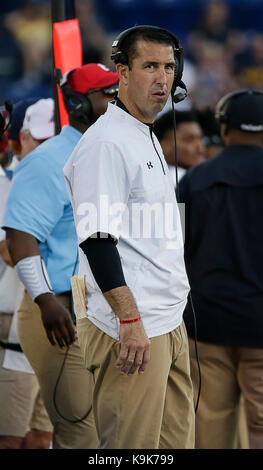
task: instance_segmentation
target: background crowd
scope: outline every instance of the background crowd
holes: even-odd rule
[[[169,29],[179,37],[184,49],[186,61],[184,75],[184,79],[188,86],[190,100],[197,108],[212,107],[224,93],[242,87],[250,87],[263,88],[263,3],[259,0],[148,0],[142,1],[136,0],[66,0],[67,19],[75,15],[79,20],[82,37],[83,51],[83,63],[100,62],[112,67],[109,53],[112,40],[120,31],[135,24],[151,24]],[[15,0],[1,5],[0,20],[0,103],[9,98],[14,102],[32,95],[46,97],[52,96],[51,70],[52,70],[51,0]]]

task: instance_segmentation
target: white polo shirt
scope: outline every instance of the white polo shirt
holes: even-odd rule
[[[96,232],[110,233],[118,242],[117,246],[120,256],[126,282],[134,297],[145,329],[149,338],[167,333],[180,325],[189,290],[189,285],[185,269],[182,231],[179,212],[175,197],[174,187],[159,143],[148,125],[144,124],[114,104],[109,103],[107,112],[102,116],[85,132],[64,168],[64,172],[73,209],[79,244]],[[85,274],[87,298],[87,316],[96,326],[115,339],[119,340],[119,320],[105,299],[92,274],[85,254],[79,248],[79,274]]]

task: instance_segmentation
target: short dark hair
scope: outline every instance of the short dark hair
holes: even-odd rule
[[[139,30],[130,33],[126,38],[125,37],[121,46],[121,50],[125,53],[128,58],[128,65],[131,70],[132,60],[137,56],[137,41],[140,39],[147,41],[162,43],[170,45],[174,48],[175,44],[173,41],[171,36],[164,30],[160,30],[145,26],[146,27],[138,31]]]
[[[173,110],[170,110],[162,115],[155,121],[154,126],[154,131],[159,141],[165,136],[166,132],[173,128]],[[198,118],[194,110],[187,110],[183,111],[175,111],[176,127],[178,127],[181,123],[188,122],[196,122],[199,124]]]

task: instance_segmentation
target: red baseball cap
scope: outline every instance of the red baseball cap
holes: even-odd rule
[[[113,85],[118,83],[119,79],[118,74],[109,70],[105,65],[98,63],[90,63],[78,68],[77,68],[71,73],[69,74],[68,81],[69,84],[73,90],[82,94],[85,94],[91,90],[96,89],[100,89],[107,88]]]

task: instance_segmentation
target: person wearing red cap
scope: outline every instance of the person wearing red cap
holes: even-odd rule
[[[60,134],[48,140],[21,161],[16,170],[8,199],[3,225],[6,232],[10,254],[19,277],[26,288],[26,292],[19,310],[18,331],[22,348],[37,376],[45,405],[54,428],[53,437],[53,448],[60,449],[97,448],[97,436],[93,422],[91,399],[86,392],[92,382],[92,376],[85,366],[75,332],[70,279],[77,269],[78,265],[77,240],[72,209],[64,181],[63,167],[82,135],[88,128],[106,109],[107,103],[115,94],[118,84],[118,75],[100,64],[87,64],[71,71],[61,78],[60,84],[66,108],[69,114],[69,125],[62,128]]]
[[[118,75],[110,70],[102,64],[91,63],[78,68],[66,74],[60,81],[60,86],[64,99],[66,108],[69,114],[69,120],[72,126],[83,132],[99,118],[106,110],[108,102],[112,99],[117,92],[118,88]]]
[[[90,91],[94,92],[97,90],[101,90],[105,93],[107,93],[107,90],[113,88],[117,89],[118,85],[118,77],[116,73],[111,71],[105,66],[103,64],[91,63],[76,69],[69,74],[68,80],[71,87],[74,91],[80,93],[84,95]]]

